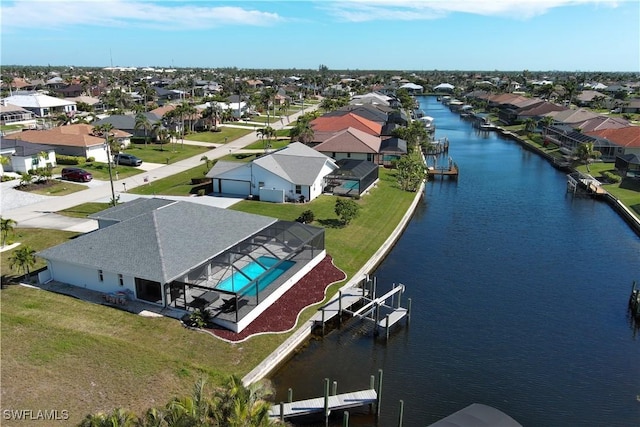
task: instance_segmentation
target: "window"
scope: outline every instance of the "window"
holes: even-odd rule
[[[104,280],[103,270],[98,270],[99,281],[101,282],[105,281]]]
[[[122,274],[118,274],[118,278],[119,284],[120,286],[124,286],[123,276]]]
[[[302,190],[301,185],[296,185],[295,190],[296,194],[301,194],[302,192]]]
[[[373,155],[370,153],[368,153],[367,156],[367,161],[370,161],[370,163],[373,159]]]
[[[351,152],[347,153],[347,158],[351,158],[351,153],[349,153]]]
[[[259,188],[263,188],[264,186],[264,182],[260,181],[258,185]]]

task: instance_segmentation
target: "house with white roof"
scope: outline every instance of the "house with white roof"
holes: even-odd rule
[[[283,148],[263,156],[249,163],[218,161],[206,176],[213,179],[213,194],[234,194],[246,197],[258,197],[263,201],[279,202],[304,200],[310,201],[322,194],[325,186],[325,177],[339,168],[333,159],[299,142],[295,142]]]
[[[75,114],[76,110],[76,103],[77,102],[53,97],[37,92],[19,92],[3,99],[1,103],[4,105],[10,104],[21,107],[33,113],[38,117],[52,117],[63,113],[71,116]]]

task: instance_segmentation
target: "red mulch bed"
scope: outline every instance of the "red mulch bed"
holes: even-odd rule
[[[243,330],[239,333],[220,328],[207,328],[206,330],[218,337],[233,342],[243,341],[255,334],[264,333],[273,333],[286,332],[295,326],[299,314],[304,308],[322,301],[325,297],[325,292],[328,286],[346,278],[346,274],[333,265],[332,259],[328,254],[323,260],[300,280],[281,297]]]

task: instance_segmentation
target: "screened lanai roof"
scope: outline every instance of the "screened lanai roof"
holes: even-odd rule
[[[366,177],[373,171],[378,169],[377,165],[371,162],[365,160],[349,159],[342,159],[337,162],[339,168],[327,177],[331,178],[340,177],[355,179],[360,179]]]

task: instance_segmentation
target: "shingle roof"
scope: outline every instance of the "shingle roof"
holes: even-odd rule
[[[281,177],[292,183],[299,185],[312,185],[326,164],[337,168],[334,161],[325,155],[299,142],[295,142],[280,150],[254,160],[253,164]]]
[[[273,218],[217,208],[189,202],[175,202],[135,216],[111,226],[80,236],[65,243],[45,250],[38,253],[42,258],[68,262],[90,268],[101,269],[126,275],[164,283],[174,280],[202,263],[277,221]],[[139,210],[141,206],[134,204],[132,209]]]
[[[335,133],[313,148],[322,152],[361,153],[380,153],[381,141],[380,137],[375,136],[351,127]]]

